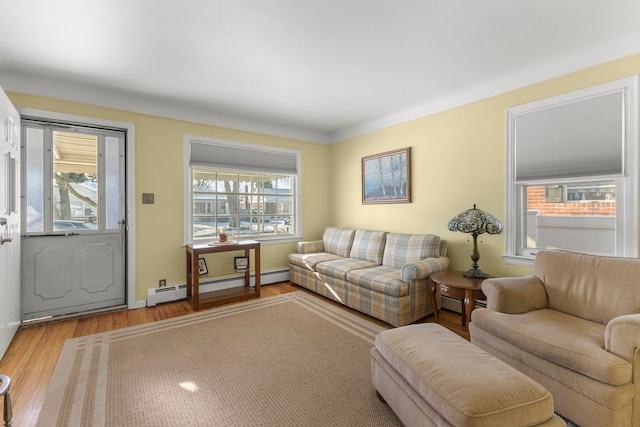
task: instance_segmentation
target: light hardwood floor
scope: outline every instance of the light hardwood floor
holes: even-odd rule
[[[184,315],[194,312],[185,300],[139,309],[102,314],[86,318],[72,319],[20,329],[0,362],[0,373],[8,375],[12,381],[13,426],[20,427],[35,426],[42,405],[60,353],[64,343],[68,339],[94,334]],[[461,315],[443,309],[440,316],[440,324],[469,340],[468,330],[461,325]],[[302,288],[284,282],[261,287],[261,299],[299,290],[316,295]],[[383,326],[390,327],[389,325],[329,300],[324,300]],[[434,317],[430,315],[419,322],[434,322]]]

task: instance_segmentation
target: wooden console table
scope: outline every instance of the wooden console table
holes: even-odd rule
[[[194,310],[199,310],[203,308],[254,298],[260,297],[260,243],[253,240],[242,240],[221,244],[191,244],[186,246],[186,263],[187,271],[186,284],[187,298]],[[251,271],[244,272],[244,286],[238,286],[231,288],[199,294],[199,276],[198,262],[200,255],[207,254],[243,250],[246,257],[249,256],[252,249],[254,250],[255,287],[251,286],[250,281]]]

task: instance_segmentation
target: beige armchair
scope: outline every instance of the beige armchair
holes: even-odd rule
[[[582,427],[597,426],[640,426],[640,260],[595,256],[559,251],[542,251],[537,254],[532,275],[526,277],[486,279],[482,287],[487,299],[487,307],[474,310],[469,328],[472,342],[506,362],[540,383],[552,392],[556,411]]]

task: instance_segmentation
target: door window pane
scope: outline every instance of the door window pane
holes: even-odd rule
[[[23,121],[24,148],[23,155],[23,219],[25,232],[32,235],[47,234],[58,231],[67,232],[120,232],[120,222],[125,218],[125,165],[124,160],[125,134],[117,131],[78,127],[38,122],[27,119]]]
[[[17,159],[10,154],[12,153],[7,153],[7,164],[8,162],[7,170],[8,174],[7,181],[7,189],[6,193],[8,197],[6,206],[8,214],[12,214],[17,212],[17,198],[18,188],[19,182],[17,174],[18,168],[17,163]]]
[[[120,139],[115,137],[105,137],[105,181],[106,229],[115,229],[119,228],[121,218],[121,201],[120,162]]]
[[[28,128],[26,133],[24,165],[26,165],[25,188],[24,196],[26,201],[26,228],[27,232],[44,232],[44,190],[43,186],[44,162],[44,133],[42,129],[32,128]]]
[[[53,211],[53,230],[85,229],[97,228],[99,211],[98,206],[98,182],[97,169],[98,139],[96,135],[73,132],[53,131],[53,196],[54,200]]]

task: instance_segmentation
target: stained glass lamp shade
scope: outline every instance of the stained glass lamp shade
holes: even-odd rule
[[[477,236],[485,233],[492,234],[500,234],[503,229],[502,225],[493,215],[476,208],[475,203],[473,209],[469,209],[459,214],[449,221],[448,228],[451,231],[456,231],[471,234],[473,238],[473,248],[471,252],[472,268],[462,274],[466,277],[476,277],[485,278],[489,276],[478,268],[478,261],[480,257],[477,245]]]

